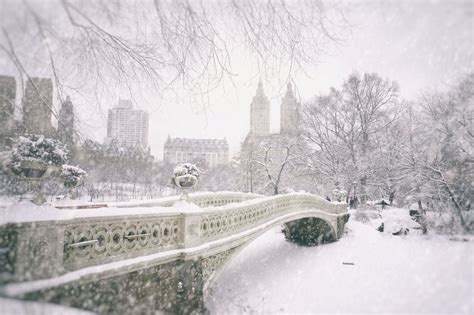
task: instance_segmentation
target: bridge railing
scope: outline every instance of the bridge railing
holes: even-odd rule
[[[74,209],[107,208],[119,208],[142,207],[170,207],[179,201],[180,196],[173,196],[169,197],[147,200],[136,200],[124,202],[88,202],[72,204],[60,204],[54,205],[56,208],[69,210]],[[257,198],[264,197],[263,195],[249,193],[233,192],[201,192],[199,193],[191,193],[189,196],[189,202],[201,207],[221,206],[227,204],[236,203]]]
[[[198,214],[190,214],[186,215],[187,246],[194,246],[241,232],[280,216],[297,211],[313,209],[323,211],[324,213],[337,215],[347,213],[347,205],[344,203],[335,203],[329,202],[320,197],[308,194],[294,193],[293,194],[279,195],[265,198],[264,200],[254,199],[238,204],[223,206],[213,209],[204,209]]]
[[[231,235],[236,234],[288,213],[309,209],[316,209],[328,214],[338,215],[346,213],[346,205],[329,202],[319,197],[308,194],[292,194],[261,198],[245,194],[223,193],[212,196],[197,196],[198,203],[207,207],[189,212],[185,209],[180,210],[179,206],[168,208],[159,207],[145,202],[136,204],[138,211],[132,214],[125,207],[112,209],[101,209],[101,213],[111,212],[106,215],[94,215],[71,219],[60,217],[56,220],[10,224],[0,227],[0,248],[7,259],[0,259],[0,272],[8,272],[12,275],[10,281],[22,281],[52,277],[85,267],[108,263],[161,252],[193,247]],[[127,208],[135,206],[128,203]],[[234,203],[238,200],[245,200],[238,203]],[[61,214],[66,211],[58,210]]]

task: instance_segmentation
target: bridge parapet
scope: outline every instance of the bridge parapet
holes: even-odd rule
[[[283,216],[306,210],[319,211],[321,216],[327,219],[337,236],[340,237],[342,217],[347,211],[346,204],[331,203],[317,196],[298,193],[261,198],[255,195],[222,193],[211,196],[200,196],[199,203],[213,206],[189,211],[184,207],[165,208],[143,203],[136,204],[138,211],[128,211],[135,206],[128,204],[117,209],[91,210],[92,215],[69,219],[70,215],[67,211],[58,210],[58,216],[55,220],[34,222],[26,222],[0,226],[0,247],[5,249],[7,260],[0,260],[0,272],[10,272],[12,277],[9,281],[23,281],[54,277],[72,271],[87,267],[119,261],[163,252],[169,253],[181,250],[190,250],[204,244],[236,235]],[[82,213],[82,210],[74,210],[75,214]],[[101,213],[94,215],[92,211],[97,211]],[[246,201],[234,203],[238,199]],[[12,236],[3,238],[2,234]]]
[[[122,202],[94,202],[70,204],[60,204],[55,205],[56,208],[68,210],[77,209],[106,208],[119,208],[142,207],[171,207],[179,200],[180,196],[172,196],[170,197],[165,197],[157,199],[143,200],[137,200]],[[200,207],[207,207],[220,206],[233,203],[237,203],[257,198],[266,197],[258,194],[235,192],[202,192],[198,193],[190,193],[188,201]]]
[[[264,200],[256,199],[250,200],[239,204],[223,206],[208,210],[204,209],[199,215],[194,214],[186,215],[186,231],[190,232],[186,241],[186,247],[190,246],[194,246],[241,232],[280,216],[297,211],[313,209],[322,211],[326,214],[330,214],[339,215],[347,212],[347,205],[344,203],[331,203],[320,197],[308,194],[295,193],[293,194],[279,195],[265,198]],[[333,229],[337,230],[336,225]],[[195,225],[199,223],[199,227]]]

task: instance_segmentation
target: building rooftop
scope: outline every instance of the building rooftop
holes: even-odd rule
[[[168,137],[167,141],[165,143],[165,147],[177,146],[202,147],[219,147],[228,148],[228,144],[226,138],[222,139],[202,139],[180,138],[174,138]]]
[[[133,109],[133,105],[131,101],[132,100],[126,99],[119,99],[118,105],[114,106],[114,109]]]

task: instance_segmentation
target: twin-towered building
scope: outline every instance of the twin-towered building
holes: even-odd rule
[[[281,166],[283,162],[288,156],[288,147],[298,142],[298,136],[301,129],[300,125],[301,121],[301,104],[297,99],[293,90],[291,83],[288,83],[286,92],[281,104],[280,111],[280,133],[270,133],[270,103],[264,92],[262,83],[260,81],[257,88],[256,94],[253,98],[250,108],[250,129],[248,134],[242,144],[240,153],[241,161],[242,189],[245,191],[265,193],[267,178],[261,175],[262,171],[260,165],[264,162],[266,169],[273,169],[273,175],[278,174],[278,170]]]
[[[168,137],[164,145],[163,159],[165,163],[176,164],[186,162],[204,162],[211,168],[227,163],[229,159],[229,147],[226,139],[200,139],[178,138]],[[270,102],[264,91],[262,82],[259,81],[256,93],[250,105],[250,130],[248,135],[242,146],[242,153],[244,157],[249,151],[250,141],[253,145],[258,141],[270,138],[274,139],[280,135],[270,133]],[[288,83],[286,93],[282,101],[281,108],[280,134],[287,135],[293,135],[297,133],[299,128],[301,105],[296,98],[291,84]]]
[[[256,93],[252,100],[250,107],[250,130],[249,134],[254,137],[265,136],[270,135],[270,102],[267,96],[265,95],[262,82],[259,81]],[[291,83],[287,83],[287,90],[282,102],[280,109],[280,134],[290,134],[295,133],[299,130],[299,126],[301,110],[301,105],[296,98],[292,87]]]

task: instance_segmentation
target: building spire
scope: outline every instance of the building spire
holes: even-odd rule
[[[256,93],[256,96],[265,96],[265,94],[263,88],[263,84],[261,79],[260,77]]]
[[[293,98],[294,96],[294,95],[291,82],[288,82],[287,86],[286,97],[290,97]]]

